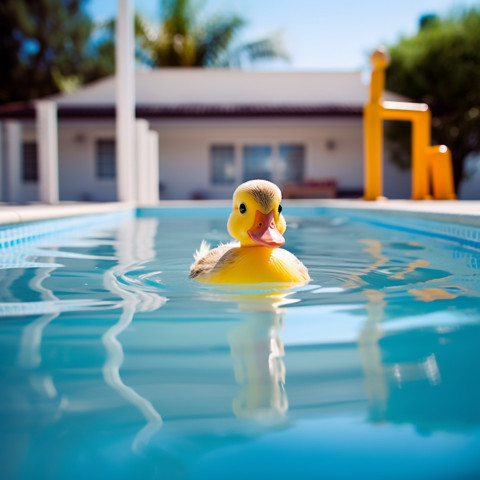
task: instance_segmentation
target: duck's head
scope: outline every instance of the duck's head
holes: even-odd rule
[[[238,240],[242,246],[256,246],[260,245],[272,248],[280,247],[285,241],[283,234],[286,228],[286,223],[281,211],[281,191],[275,184],[264,180],[251,180],[240,185],[235,191],[233,197],[233,209],[228,222],[228,230],[231,235]]]

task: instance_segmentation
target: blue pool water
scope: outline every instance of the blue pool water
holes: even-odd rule
[[[204,238],[213,244],[229,240],[226,230],[228,209],[155,209],[34,224],[0,231],[0,479],[292,479],[296,478],[441,479],[480,479],[480,229],[422,219],[319,209],[287,209],[286,247],[308,266],[312,279],[308,286],[289,290],[247,291],[207,286],[187,279],[193,252]]]

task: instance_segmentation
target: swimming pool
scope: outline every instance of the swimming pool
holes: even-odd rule
[[[288,290],[227,289],[201,284],[187,278],[193,252],[204,238],[213,244],[229,240],[226,228],[229,208],[167,208],[131,210],[113,214],[36,223],[1,229],[0,368],[0,477],[4,479],[167,478],[193,479],[296,478],[407,478],[480,478],[480,228],[414,217],[327,208],[287,208],[286,247],[307,265],[313,281],[304,287]]]

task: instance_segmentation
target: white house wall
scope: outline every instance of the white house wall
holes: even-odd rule
[[[362,190],[363,182],[363,156],[361,120],[284,120],[233,120],[171,123],[151,122],[151,127],[159,132],[160,168],[160,180],[164,188],[162,199],[183,199],[198,195],[207,198],[229,198],[235,186],[217,186],[210,183],[209,153],[211,144],[233,144],[236,148],[237,183],[242,181],[241,166],[241,153],[243,145],[254,145],[267,144],[275,148],[284,143],[301,144],[305,145],[306,164],[305,169],[305,179],[314,179],[336,178],[341,190]],[[334,149],[327,149],[328,141],[334,141]]]
[[[115,139],[115,131],[113,122],[59,122],[59,133],[58,137],[59,147],[59,197],[61,201],[116,201],[116,181],[112,179],[97,179],[95,173],[95,149],[96,141],[100,139]],[[38,183],[27,183],[21,182],[21,201],[38,201]],[[28,124],[23,131],[23,141],[35,141],[35,132],[33,124]]]
[[[116,179],[101,179],[96,177],[95,166],[96,142],[103,139],[108,140],[115,138],[115,128],[113,122],[98,122],[87,126],[73,123],[65,124],[60,127],[59,141],[60,163],[60,198],[63,200],[116,201]]]
[[[278,146],[284,143],[305,145],[305,180],[336,179],[340,191],[359,192],[363,190],[363,135],[361,119],[296,120],[224,120],[161,122],[150,122],[151,128],[159,132],[160,181],[163,187],[161,195],[163,199],[188,199],[196,196],[214,199],[230,198],[235,186],[222,186],[210,184],[210,146],[214,144],[233,144],[235,147],[237,178],[236,184],[242,181],[241,158],[243,145],[254,145],[267,144],[272,146],[274,155]],[[411,189],[411,171],[401,171],[389,161],[386,153],[384,165],[384,194],[390,198],[409,198]],[[333,148],[329,147],[333,141]]]
[[[274,155],[279,144],[285,143],[305,145],[305,167],[304,178],[314,180],[332,178],[337,179],[339,191],[361,192],[363,187],[363,144],[361,119],[285,119],[274,120],[231,119],[211,120],[150,120],[150,128],[159,133],[159,166],[162,199],[189,199],[195,197],[218,199],[230,198],[237,183],[242,182],[241,155],[243,145],[267,144],[273,146]],[[95,149],[97,139],[115,139],[114,121],[60,121],[59,126],[59,163],[60,201],[109,201],[116,200],[116,180],[96,178],[95,169]],[[232,186],[212,185],[210,181],[210,148],[211,144],[234,144],[236,152],[237,180]],[[410,172],[401,172],[385,161],[385,194],[391,198],[408,198],[410,194]],[[38,200],[38,185],[29,183],[21,185],[21,197],[23,201]],[[23,140],[34,140],[36,136],[32,124],[23,128]]]

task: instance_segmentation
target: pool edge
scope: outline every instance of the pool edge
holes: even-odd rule
[[[410,216],[473,226],[480,226],[480,201],[434,201],[390,200],[369,202],[358,199],[284,199],[285,205],[293,207],[301,207],[322,208],[369,212],[400,216]],[[178,209],[190,208],[199,209],[205,208],[210,209],[231,207],[231,200],[202,200],[198,201],[182,200],[162,200],[156,205],[152,207],[130,202],[112,202],[104,203],[76,202],[68,202],[51,205],[40,204],[18,205],[0,204],[0,225],[5,226],[22,223],[93,214],[114,212],[122,210],[143,210],[148,208],[169,210],[173,212]]]
[[[129,202],[88,203],[78,202],[66,202],[53,205],[38,204],[20,205],[14,205],[6,204],[0,205],[0,226],[12,226],[23,223],[74,217],[86,215],[91,215],[116,212],[124,210],[136,210],[136,204]]]

